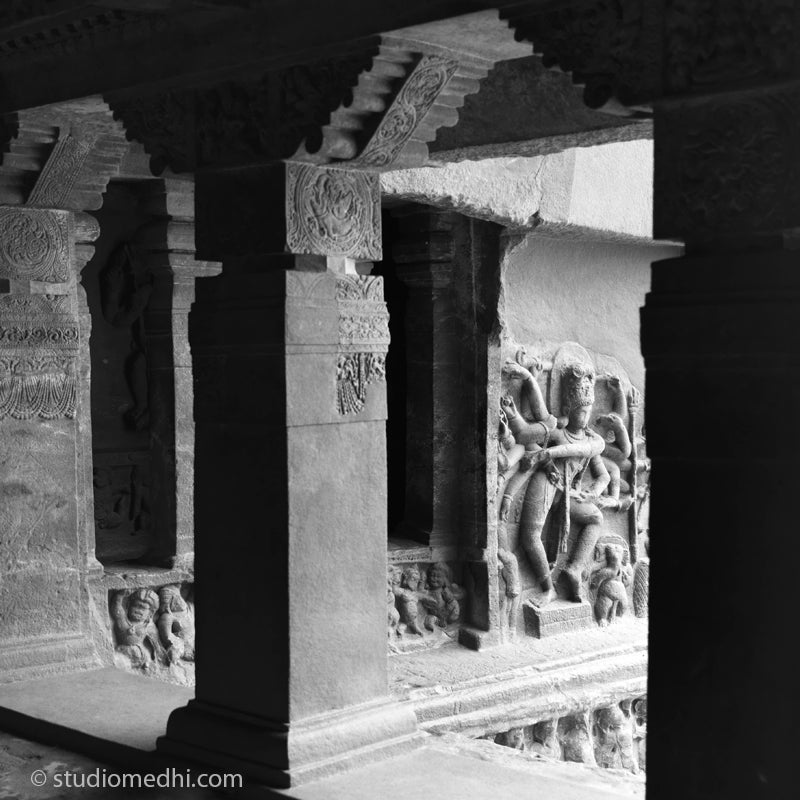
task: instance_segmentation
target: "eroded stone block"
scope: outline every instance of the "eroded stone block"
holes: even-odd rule
[[[529,602],[523,603],[523,610],[526,633],[537,638],[543,638],[563,633],[573,632],[592,627],[593,623],[591,607],[587,602],[576,603],[559,600],[555,600],[546,607],[540,608]]]

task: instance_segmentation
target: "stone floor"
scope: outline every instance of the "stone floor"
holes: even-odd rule
[[[193,690],[110,669],[101,669],[0,686],[0,727],[16,735],[0,733],[0,800],[72,800],[79,797],[106,798],[208,800],[221,795],[210,790],[194,789],[69,788],[55,785],[55,774],[104,770],[118,774],[122,768],[105,765],[126,763],[158,774],[165,765],[148,754],[165,728],[169,713],[192,698]],[[428,737],[417,751],[281,792],[248,786],[236,796],[304,800],[406,800],[412,796],[436,794],[437,800],[522,800],[546,797],[555,800],[605,800],[644,797],[644,777],[577,764],[563,764],[449,732]],[[391,688],[396,697],[413,704],[424,728],[435,734],[454,730],[453,719],[470,720],[472,697],[479,718],[488,704],[502,698],[518,709],[519,699],[539,692],[539,681],[554,690],[562,703],[568,676],[592,669],[599,650],[608,664],[619,663],[638,675],[646,661],[646,624],[632,618],[607,628],[539,640],[524,639],[517,644],[476,653],[456,646],[389,658]],[[43,770],[48,782],[41,788],[31,785],[32,771]],[[469,721],[464,733],[475,734]],[[98,760],[75,754],[76,749]]]
[[[59,728],[74,732],[64,734],[67,740],[77,734],[111,742],[124,747],[147,751],[154,750],[156,739],[164,733],[169,715],[172,710],[186,704],[194,695],[194,689],[165,683],[112,668],[98,669],[0,685],[0,727],[28,736],[37,736],[37,720],[47,722],[56,736]],[[57,739],[58,745],[67,743]]]
[[[69,787],[64,786],[66,773],[78,777],[78,781],[84,781],[93,773],[102,775],[104,771],[117,773],[117,769],[61,748],[37,743],[0,732],[0,800],[75,800],[88,797],[94,800],[109,800],[123,797],[127,800],[209,800],[222,796],[208,790],[146,789],[127,788],[123,789]],[[43,782],[43,786],[35,786],[33,781]]]
[[[431,741],[415,752],[293,789],[277,792],[257,787],[247,787],[238,792],[224,793],[201,789],[69,788],[57,785],[57,776],[115,773],[119,770],[59,748],[40,744],[0,733],[0,799],[5,800],[74,800],[87,797],[99,800],[122,798],[129,800],[211,800],[222,797],[271,798],[298,800],[407,800],[411,797],[436,796],[437,800],[531,800],[542,798],[553,800],[625,800],[644,797],[644,778],[577,765],[553,763],[484,741],[465,741],[456,736],[431,737]],[[34,774],[47,776],[45,785],[38,787],[31,783]]]

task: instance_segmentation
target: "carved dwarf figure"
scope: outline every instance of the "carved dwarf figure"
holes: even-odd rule
[[[158,627],[161,642],[166,651],[167,659],[170,664],[175,664],[178,660],[195,661],[195,637],[194,616],[191,608],[182,596],[178,585],[170,585],[162,588],[159,592],[160,601]]]
[[[532,728],[532,740],[531,751],[543,756],[560,760],[561,758],[561,747],[557,736],[558,722],[558,718],[538,722]]]
[[[418,605],[420,596],[421,574],[417,565],[412,564],[405,567],[400,574],[399,585],[395,584],[393,589],[396,600],[401,622],[404,627],[402,632],[406,629],[421,636],[425,634],[418,618],[419,614]]]
[[[560,719],[558,725],[558,737],[562,748],[564,760],[595,765],[595,758],[590,737],[588,717],[587,713],[579,713]]]
[[[548,423],[540,422],[542,430],[548,430],[543,449],[529,450],[520,462],[520,470],[509,482],[503,502],[503,510],[513,500],[515,480],[520,486],[524,481],[523,471],[537,467],[527,485],[520,521],[520,540],[526,552],[540,591],[530,602],[542,607],[556,597],[542,535],[550,509],[559,502],[563,503],[563,523],[559,538],[559,550],[566,551],[570,524],[579,528],[573,548],[562,571],[567,587],[569,600],[581,602],[581,574],[591,558],[595,543],[600,533],[603,517],[598,505],[600,496],[609,484],[610,477],[601,457],[605,444],[604,440],[588,427],[594,401],[594,374],[588,367],[573,363],[565,369],[563,376],[565,426],[549,431]],[[539,386],[529,371],[520,365],[509,362],[509,372],[522,377],[526,385]],[[588,468],[593,480],[586,489],[582,488],[583,476]],[[541,393],[534,390],[533,395],[541,399]]]
[[[634,700],[632,704],[633,726],[633,736],[636,753],[638,757],[638,762],[640,770],[646,770],[646,751],[647,729],[647,697],[642,697]]]
[[[497,734],[495,738],[495,743],[507,747],[517,750],[525,750],[525,731],[523,727],[515,727],[504,732]]]
[[[638,767],[634,752],[631,722],[618,705],[597,710],[595,725],[596,730],[595,743],[595,754],[598,765],[605,768],[626,769],[633,773],[638,773]]]
[[[395,585],[399,583],[399,570],[394,565],[389,565],[387,569],[387,610],[388,636],[399,635],[398,626],[400,622],[400,614],[396,607],[395,594],[394,590]]]
[[[428,613],[425,619],[425,626],[432,631],[436,626],[444,628],[460,619],[460,601],[465,595],[464,590],[456,584],[452,582],[450,568],[443,561],[430,565],[427,575],[428,592],[420,597],[420,601]]]
[[[632,583],[632,570],[628,561],[627,551],[620,545],[608,543],[602,549],[602,555],[605,560],[605,565],[593,573],[591,583],[592,588],[596,590],[595,611],[596,619],[601,627],[605,627],[618,616],[622,616],[628,608],[627,586]]]
[[[126,593],[121,591],[115,594],[111,607],[117,651],[129,658],[132,666],[151,671],[154,667],[154,659],[160,648],[157,631],[152,619],[159,605],[158,596],[151,589],[138,589],[126,596]]]
[[[623,511],[628,509],[634,500],[630,493],[630,484],[622,477],[627,475],[632,466],[630,459],[633,447],[627,427],[629,413],[627,399],[618,376],[612,375],[605,377],[613,399],[611,412],[598,417],[596,422],[600,429],[606,443],[602,455],[603,462],[610,476],[610,480],[604,500],[605,507]],[[638,405],[638,391],[632,386],[631,397],[633,404]]]

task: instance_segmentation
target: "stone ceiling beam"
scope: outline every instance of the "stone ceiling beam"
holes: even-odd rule
[[[45,15],[55,8],[65,13],[24,22],[31,12],[30,4],[15,2],[0,13],[0,112],[120,89],[139,92],[146,87],[152,90],[214,82],[237,70],[260,71],[277,69],[352,47],[354,42],[390,31],[503,4],[462,0],[409,0],[403,3],[382,4],[364,0],[343,0],[334,6],[307,0],[276,0],[250,3],[246,12],[223,3],[203,4],[181,12],[110,8],[108,3],[48,3],[44,0],[36,5]],[[47,64],[59,63],[59,70],[47,70]]]
[[[384,204],[415,202],[500,224],[512,231],[536,231],[551,236],[567,236],[598,240],[652,240],[652,176],[653,143],[649,140],[609,144],[589,149],[576,148],[561,153],[529,158],[504,158],[388,172],[380,176]]]

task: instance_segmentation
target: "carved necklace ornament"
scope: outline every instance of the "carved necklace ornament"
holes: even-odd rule
[[[382,256],[380,235],[380,189],[377,175],[360,172],[318,167],[306,164],[288,163],[286,196],[287,246],[290,252],[354,258],[358,260],[380,260]]]
[[[389,342],[388,314],[383,298],[383,279],[375,276],[337,275],[336,293],[339,312],[339,353],[337,361],[337,408],[340,414],[359,413],[365,406],[367,387],[371,383],[385,380],[385,360]]]
[[[17,419],[28,419],[39,417],[44,419],[75,418],[77,397],[74,358],[51,354],[24,357],[0,356],[0,419],[8,416]]]

